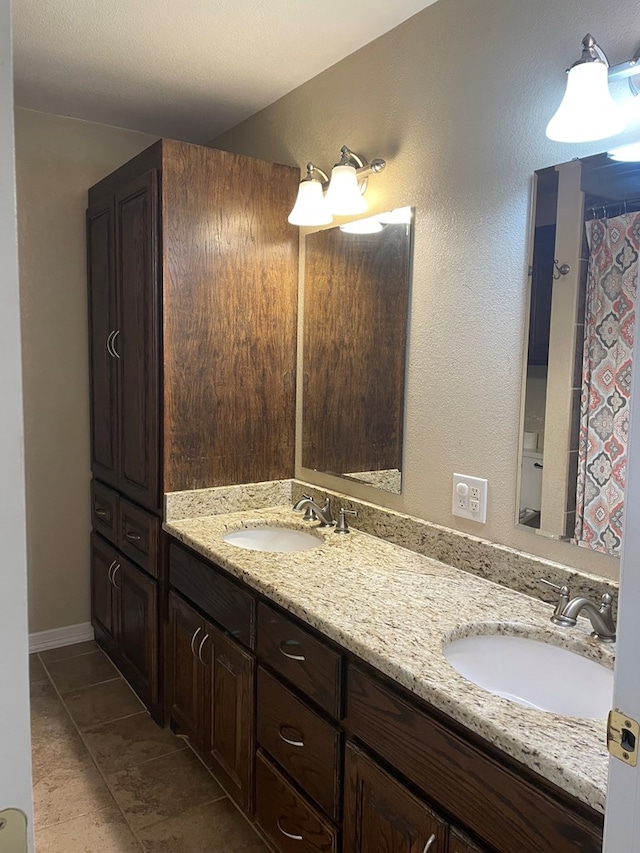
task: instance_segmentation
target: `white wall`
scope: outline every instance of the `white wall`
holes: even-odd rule
[[[16,109],[16,165],[24,385],[27,523],[29,580],[29,625],[32,633],[90,621],[89,564],[90,496],[89,405],[85,213],[88,188],[155,141],[156,137],[100,124]]]
[[[543,130],[564,94],[565,70],[580,54],[582,37],[590,30],[616,63],[634,54],[639,38],[637,0],[604,4],[599,0],[441,0],[212,142],[218,147],[303,167],[309,159],[327,170],[336,160],[342,143],[368,156],[387,158],[387,170],[370,180],[367,196],[372,212],[412,203],[417,209],[409,362],[407,382],[406,439],[403,493],[399,498],[358,490],[358,494],[431,521],[458,528],[528,552],[614,577],[619,573],[617,560],[514,528],[526,294],[530,196],[534,170],[601,150],[604,144],[569,146],[547,141]],[[450,515],[453,471],[489,478],[489,512],[485,528]]]
[[[22,382],[21,377],[14,167],[13,106],[9,0],[0,0],[0,358],[0,525],[0,541],[2,545],[0,564],[1,587],[0,594],[0,808],[17,807],[26,812],[31,823],[32,809],[28,689],[26,562],[22,405]]]

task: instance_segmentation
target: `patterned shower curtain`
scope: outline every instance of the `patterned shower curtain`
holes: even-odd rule
[[[628,213],[613,218],[586,222],[586,229],[590,252],[586,295],[581,408],[576,510],[575,542],[584,547],[619,556],[622,539],[629,408],[640,238],[640,213]]]

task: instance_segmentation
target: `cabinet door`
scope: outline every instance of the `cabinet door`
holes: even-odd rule
[[[126,495],[149,509],[159,510],[159,414],[160,288],[158,264],[158,196],[156,171],[150,171],[136,179],[116,195],[116,277],[118,293],[118,331],[114,343],[119,365],[119,488]]]
[[[117,421],[118,417],[117,386],[117,358],[111,345],[117,326],[114,237],[114,207],[111,199],[88,209],[86,218],[87,236],[87,259],[89,310],[91,449],[91,465],[94,475],[110,485],[117,485],[118,471]]]
[[[145,704],[155,704],[158,700],[158,620],[157,583],[127,560],[120,556],[120,568],[114,570],[112,577],[120,597],[119,632],[120,664],[123,673]]]
[[[345,796],[344,849],[354,853],[377,853],[381,850],[392,853],[447,853],[448,826],[393,777],[352,744],[348,744],[346,753],[345,780]]]
[[[94,533],[91,537],[91,617],[96,639],[113,658],[117,653],[118,643],[119,621],[118,606],[119,602],[118,593],[111,580],[112,573],[119,564],[119,554],[110,544]]]
[[[167,665],[167,702],[170,716],[177,731],[188,736],[195,747],[203,747],[205,740],[204,706],[205,674],[204,666],[197,656],[196,651],[204,636],[204,621],[200,615],[172,591],[169,595],[167,645],[166,651]]]
[[[230,795],[243,807],[249,810],[253,809],[253,776],[255,744],[254,725],[254,682],[255,664],[253,656],[247,652],[236,642],[206,622],[203,643],[198,645],[200,656],[206,661],[208,676],[208,747],[213,769]]]

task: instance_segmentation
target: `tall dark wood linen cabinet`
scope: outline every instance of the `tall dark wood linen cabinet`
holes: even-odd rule
[[[87,222],[90,346],[92,497],[92,621],[98,642],[110,655],[158,721],[162,720],[162,636],[167,588],[161,521],[164,492],[292,477],[294,472],[295,390],[298,232],[286,220],[299,178],[297,169],[176,141],[162,139],[89,190]]]

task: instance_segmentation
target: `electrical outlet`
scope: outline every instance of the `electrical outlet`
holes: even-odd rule
[[[476,521],[480,523],[486,523],[488,480],[455,473],[453,479],[452,510],[453,515]]]

